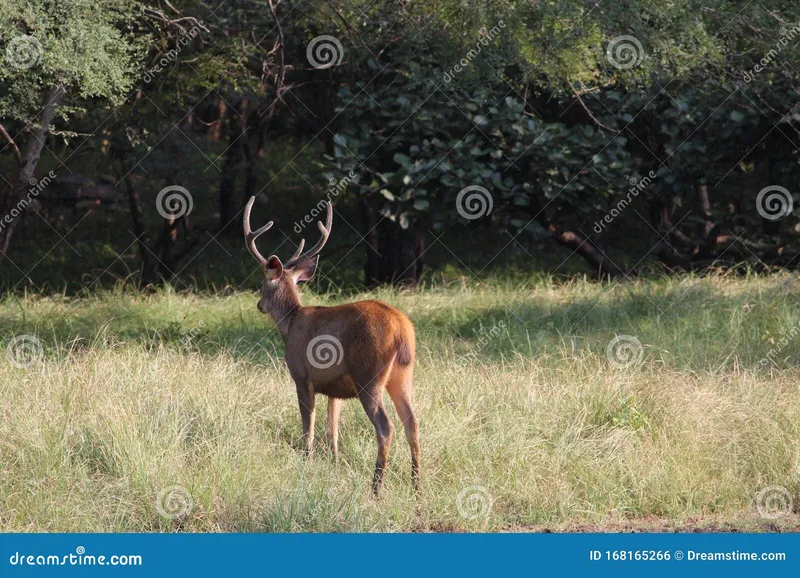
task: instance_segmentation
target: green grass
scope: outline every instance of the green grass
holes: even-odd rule
[[[323,450],[324,404],[318,405],[317,452],[308,464],[301,451],[301,428],[293,385],[282,360],[283,346],[276,331],[256,309],[256,294],[196,295],[165,290],[145,296],[119,289],[79,298],[30,296],[6,299],[0,311],[0,339],[34,334],[43,346],[42,356],[23,369],[0,357],[0,531],[392,531],[611,528],[626,524],[695,525],[760,529],[798,525],[796,512],[766,520],[757,513],[757,493],[769,486],[785,487],[796,505],[800,500],[800,302],[796,278],[712,276],[649,280],[614,285],[544,279],[528,283],[448,284],[411,292],[387,290],[360,295],[306,295],[306,304],[331,304],[358,298],[380,298],[406,311],[417,326],[416,404],[421,426],[424,496],[417,501],[410,491],[409,450],[397,427],[383,500],[370,499],[369,483],[376,452],[374,433],[357,401],[344,404],[338,464]],[[640,362],[621,368],[607,359],[607,345],[617,335],[635,336],[642,345]],[[172,486],[184,487],[194,503],[190,511],[174,520],[158,513],[158,494]],[[182,503],[161,500],[169,511]]]

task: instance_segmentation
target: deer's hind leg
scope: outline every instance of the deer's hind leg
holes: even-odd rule
[[[402,366],[395,364],[389,378],[386,388],[394,404],[404,429],[411,453],[411,466],[412,486],[415,492],[421,493],[420,462],[420,450],[418,421],[412,405],[413,395],[413,368],[409,366]]]
[[[383,398],[383,394],[390,367],[383,367],[371,375],[369,370],[363,371],[353,377],[358,393],[358,397],[368,417],[372,423],[376,431],[378,446],[378,452],[373,479],[372,490],[375,497],[379,496],[383,484],[384,474],[387,462],[393,434],[393,427],[385,408]]]

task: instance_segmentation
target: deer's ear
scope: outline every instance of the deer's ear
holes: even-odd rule
[[[291,270],[291,274],[295,282],[295,283],[308,281],[313,278],[317,267],[319,257],[315,257],[313,258],[303,259],[294,266]]]
[[[280,260],[277,256],[273,255],[267,259],[266,264],[264,268],[265,273],[268,279],[275,279],[280,278],[283,272],[283,266]]]

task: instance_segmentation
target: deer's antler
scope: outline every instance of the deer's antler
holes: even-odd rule
[[[252,196],[245,207],[243,219],[243,225],[246,245],[250,253],[258,260],[262,267],[266,267],[267,259],[263,257],[256,247],[255,242],[256,238],[271,228],[274,221],[270,221],[265,225],[253,232],[250,225],[250,214],[255,200],[255,196]]]
[[[310,250],[305,253],[301,254],[305,242],[304,238],[300,243],[295,253],[289,261],[283,267],[289,269],[293,267],[303,260],[312,258],[319,254],[326,243],[329,237],[332,225],[333,211],[331,202],[326,200],[327,209],[327,213],[325,225],[320,222],[317,223],[321,233],[321,239]]]

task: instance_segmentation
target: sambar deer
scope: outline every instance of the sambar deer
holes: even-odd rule
[[[247,248],[260,264],[265,276],[257,309],[272,318],[286,344],[285,360],[296,387],[302,423],[305,453],[310,456],[312,451],[315,416],[315,396],[319,393],[328,397],[326,437],[335,456],[338,451],[338,425],[342,399],[358,398],[376,431],[378,447],[372,490],[376,497],[380,493],[393,434],[393,427],[384,405],[383,392],[388,392],[402,421],[411,452],[412,484],[416,492],[420,491],[420,450],[418,424],[412,404],[413,368],[415,357],[415,334],[413,324],[402,312],[380,301],[372,300],[327,307],[302,307],[297,284],[311,279],[316,271],[320,252],[329,238],[333,218],[332,205],[328,201],[326,224],[318,223],[322,238],[315,246],[303,254],[305,240],[301,241],[294,255],[284,265],[276,255],[264,258],[255,245],[255,239],[273,226],[272,220],[254,232],[250,227],[250,217],[255,197],[251,197],[244,210],[243,225]]]

